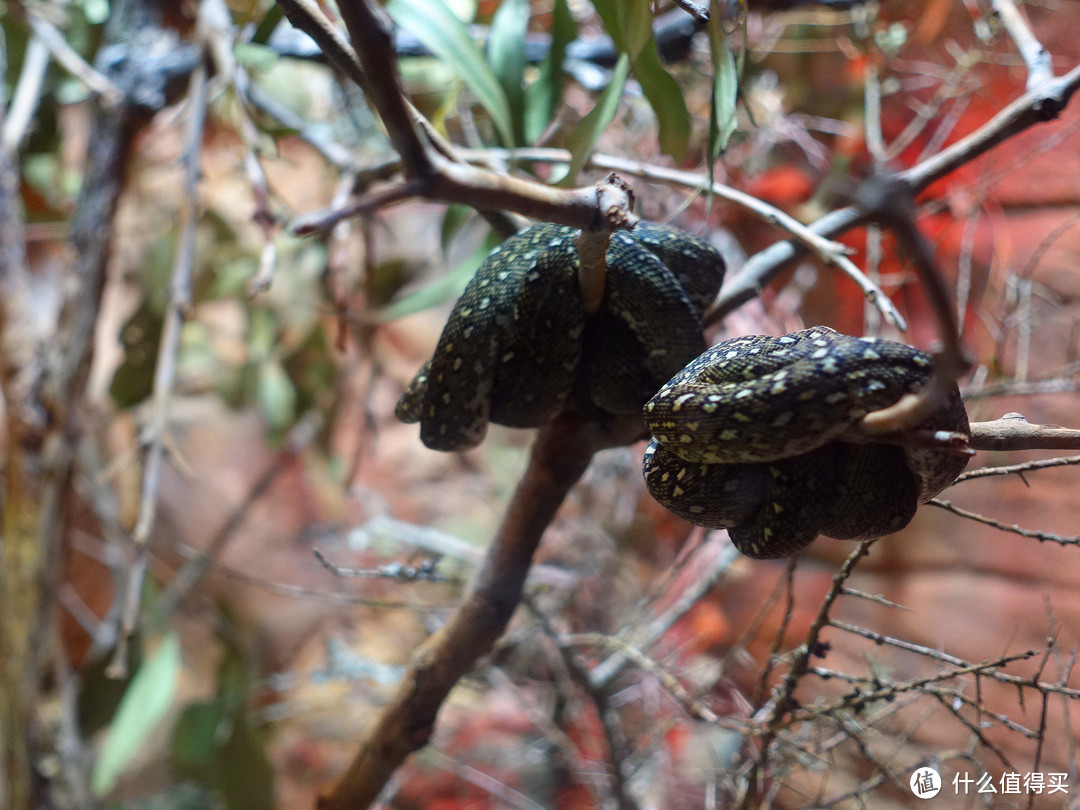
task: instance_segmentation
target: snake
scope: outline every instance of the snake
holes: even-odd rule
[[[562,408],[573,408],[596,422],[622,415],[640,415],[643,405],[661,385],[707,348],[699,322],[722,283],[725,267],[721,253],[700,238],[673,226],[641,221],[631,230],[612,233],[605,255],[606,268],[603,300],[596,312],[586,312],[579,291],[578,229],[541,222],[510,236],[485,258],[453,307],[430,360],[420,370],[397,403],[394,414],[404,423],[419,423],[421,442],[431,449],[450,452],[469,449],[482,443],[490,423],[519,428],[537,427]]]
[[[725,266],[721,255],[704,240],[672,226],[641,222],[632,230],[613,233],[607,249],[604,295],[598,310],[587,313],[579,292],[578,230],[542,222],[509,237],[486,257],[453,307],[433,353],[399,399],[394,414],[405,423],[419,423],[421,441],[432,450],[463,451],[481,444],[491,423],[520,428],[537,427],[562,409],[573,408],[596,422],[634,413],[644,419],[643,435],[652,434],[642,464],[647,491],[673,514],[699,526],[727,530],[738,551],[752,558],[779,558],[798,553],[821,533],[842,540],[897,533],[911,521],[918,506],[953,482],[968,459],[942,450],[866,442],[851,429],[865,414],[888,406],[925,385],[932,372],[932,356],[898,341],[845,335],[821,326],[777,337],[754,335],[725,340],[708,349],[699,323],[723,281]],[[967,433],[969,421],[955,383],[940,407],[916,428]]]
[[[851,428],[868,413],[896,403],[904,394],[918,391],[931,378],[933,357],[900,341],[844,335],[824,326],[777,337],[754,335],[725,340],[708,349],[665,383],[644,407],[644,417],[652,436],[643,458],[643,473],[648,491],[672,513],[702,527],[726,529],[738,550],[752,558],[779,558],[798,553],[820,534],[839,539],[878,537],[897,532],[911,521],[917,508],[953,482],[967,464],[967,457],[943,450],[863,441]],[[967,433],[968,418],[955,382],[942,403],[915,429]]]

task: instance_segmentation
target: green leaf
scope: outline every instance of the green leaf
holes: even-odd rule
[[[611,38],[617,50],[621,53],[626,51],[625,42],[624,12],[620,10],[623,5],[623,0],[592,0],[595,9],[600,17],[605,31]]]
[[[576,26],[566,0],[555,0],[552,13],[551,38],[549,50],[539,69],[539,76],[526,90],[525,127],[526,143],[535,143],[541,136],[551,121],[562,97],[564,72],[563,65],[567,44],[577,36]]]
[[[605,30],[612,39],[617,50],[621,53],[628,53],[632,58],[636,58],[652,36],[652,14],[649,0],[593,0],[593,5],[601,19]]]
[[[511,117],[515,145],[524,145],[524,76],[526,65],[525,40],[529,18],[529,0],[502,0],[492,20],[487,43],[488,60],[507,100]]]
[[[597,140],[617,112],[629,71],[630,59],[628,55],[623,53],[616,64],[609,84],[594,107],[586,116],[572,134],[569,140],[569,146],[572,156],[570,167],[560,184],[567,185],[572,184],[591,153]]]
[[[216,773],[213,767],[217,756],[219,728],[225,720],[224,714],[217,700],[191,704],[185,708],[178,719],[172,735],[172,762],[181,773],[211,785],[216,782]]]
[[[145,298],[139,307],[123,325],[119,336],[124,355],[123,362],[117,367],[109,388],[109,393],[117,406],[124,409],[133,407],[148,397],[152,392],[163,321],[162,313]]]
[[[492,232],[481,243],[475,252],[451,272],[438,280],[403,298],[373,312],[372,317],[376,323],[384,323],[419,312],[460,296],[479,266],[498,242],[497,237]]]
[[[239,42],[234,45],[233,51],[238,63],[243,66],[258,71],[270,70],[278,61],[278,54],[270,48],[264,45],[251,42],[247,43]]]
[[[471,218],[474,210],[472,207],[457,202],[446,207],[440,226],[440,246],[445,259],[452,239]]]
[[[685,155],[691,132],[691,119],[681,88],[662,63],[654,42],[650,41],[633,62],[634,73],[642,88],[643,93],[656,115],[659,127],[659,142],[662,150],[679,163]]]
[[[220,753],[221,765],[220,784],[228,810],[261,810],[275,806],[274,795],[274,769],[267,755],[264,741],[252,724],[246,712],[239,712],[235,718],[231,734],[222,747]]]
[[[652,24],[653,20],[650,0],[625,0],[617,5],[623,19],[625,46],[632,59],[636,60],[653,38]]]
[[[251,38],[251,42],[259,44],[266,44],[279,23],[284,19],[284,13],[281,6],[275,3],[268,10],[258,25],[257,29]]]
[[[133,678],[119,705],[115,718],[111,724],[106,742],[91,778],[92,789],[97,796],[102,796],[112,789],[119,776],[151,732],[163,718],[171,705],[181,664],[180,643],[175,633],[168,633],[152,656],[145,661]]]
[[[296,388],[280,363],[275,360],[271,360],[262,364],[259,369],[257,399],[260,411],[266,420],[271,431],[275,433],[281,433],[291,425],[295,417],[297,396]]]
[[[724,150],[737,125],[736,110],[738,91],[738,69],[730,44],[730,40],[721,23],[717,0],[712,0],[710,19],[707,28],[713,67],[712,92],[711,96],[709,138],[710,172],[712,164]]]
[[[513,129],[509,102],[502,87],[471,36],[468,28],[447,6],[443,0],[391,0],[386,8],[397,23],[415,35],[429,50],[453,69],[471,90],[488,113],[504,145],[510,148],[513,144]]]

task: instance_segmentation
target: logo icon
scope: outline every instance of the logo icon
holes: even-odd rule
[[[921,799],[930,799],[938,794],[942,785],[940,774],[936,769],[927,766],[916,769],[910,779],[910,787],[914,795]]]

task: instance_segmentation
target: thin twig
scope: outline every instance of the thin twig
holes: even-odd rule
[[[164,439],[180,347],[180,336],[187,313],[191,306],[191,288],[195,262],[195,239],[198,223],[198,182],[201,171],[201,149],[208,104],[208,76],[204,61],[200,60],[190,78],[187,129],[185,139],[184,203],[182,210],[183,225],[172,271],[169,302],[165,314],[154,377],[151,414],[142,438],[146,446],[138,515],[132,534],[136,557],[127,577],[118,643],[107,673],[110,677],[121,679],[127,676],[128,643],[134,631],[148,563],[148,542],[155,518],[165,452]]]
[[[1014,474],[1021,474],[1036,470],[1062,466],[1080,465],[1080,455],[1074,456],[1035,460],[1010,465],[980,468],[962,473],[953,483],[953,485],[966,481],[987,477]]]
[[[880,310],[887,321],[901,331],[907,330],[906,320],[884,292],[860,270],[847,256],[852,250],[848,246],[823,237],[782,210],[752,195],[717,181],[710,186],[706,175],[661,166],[602,153],[592,153],[586,161],[586,167],[611,170],[645,179],[677,185],[697,191],[710,190],[713,195],[740,207],[767,222],[785,230],[828,265],[834,265],[859,286],[869,303]],[[570,163],[571,157],[569,150],[554,148],[536,148],[506,149],[492,148],[481,150],[462,150],[458,153],[467,160],[483,162],[494,157],[510,162],[519,161],[535,163]]]
[[[1052,59],[1051,55],[1035,36],[1013,0],[991,0],[992,7],[1009,36],[1015,43],[1028,72],[1027,87],[1029,91],[1036,90],[1044,83],[1053,78]]]
[[[25,6],[27,22],[35,34],[48,49],[55,60],[66,70],[85,84],[90,89],[101,96],[103,105],[108,108],[116,107],[123,99],[124,93],[117,85],[86,62],[68,43],[61,33],[31,5]]]
[[[722,723],[721,719],[703,703],[692,695],[677,679],[657,662],[639,649],[617,637],[598,633],[576,633],[560,637],[560,643],[568,645],[613,648],[629,661],[658,680],[661,684],[683,708],[689,716],[712,723]],[[599,685],[594,670],[590,675],[590,682]]]
[[[914,194],[918,194],[935,181],[974,160],[994,147],[1036,124],[1055,118],[1064,108],[1080,86],[1080,65],[1063,76],[1046,82],[1035,91],[1029,91],[1009,104],[978,130],[911,168],[898,173],[897,178]],[[733,310],[756,297],[763,288],[782,271],[786,264],[800,254],[801,247],[791,240],[774,244],[751,257],[739,273],[730,279],[707,314],[704,325],[709,326],[717,323]],[[866,213],[853,205],[829,213],[808,227],[815,233],[826,238],[833,238],[866,222]]]
[[[627,764],[629,752],[625,735],[619,726],[617,715],[612,711],[605,690],[594,686],[587,665],[565,640],[565,636],[560,634],[548,618],[526,594],[522,601],[545,633],[553,642],[571,678],[585,693],[593,704],[607,745],[610,759],[608,764],[612,795],[619,810],[635,810],[636,804],[628,792],[627,781],[629,774]]]
[[[0,149],[10,155],[16,152],[23,141],[33,120],[42,96],[42,87],[49,62],[48,49],[42,40],[36,36],[29,39],[24,56],[20,76],[15,86],[15,91],[7,108],[0,137]]]
[[[575,414],[563,413],[540,428],[528,464],[469,592],[450,620],[413,653],[406,675],[380,716],[369,728],[356,756],[335,788],[318,802],[321,810],[342,810],[367,807],[373,802],[393,772],[411,752],[424,745],[430,737],[437,712],[455,684],[499,639],[519,602],[534,551],[566,495],[588,465],[593,453],[603,447],[626,443],[640,434],[638,419],[612,424],[610,432],[600,431]]]
[[[829,624],[835,628],[870,640],[877,644],[884,644],[960,668],[972,667],[972,663],[939,650],[899,639],[838,620],[832,619]],[[1058,684],[1035,680],[1031,678],[997,671],[994,675],[994,680],[1020,687],[1029,687],[1041,692],[1050,692],[1060,694],[1073,699],[1080,699],[1080,690]]]
[[[748,789],[742,807],[747,808],[754,806],[761,783],[768,773],[768,750],[785,723],[785,718],[795,709],[794,692],[801,678],[806,674],[812,657],[821,655],[820,635],[823,629],[830,624],[830,612],[837,598],[842,594],[845,583],[859,561],[868,554],[874,540],[861,541],[855,550],[851,552],[839,570],[833,577],[832,584],[822,604],[801,645],[794,653],[783,681],[765,705],[755,714],[754,721],[762,729],[760,757],[754,762],[748,778]]]
[[[732,543],[726,542],[703,569],[694,583],[683,589],[678,598],[667,609],[644,624],[644,632],[640,634],[631,633],[626,640],[627,645],[636,645],[635,649],[650,649],[659,639],[707,593],[712,590],[740,556]],[[595,686],[604,687],[628,664],[628,657],[621,651],[617,651],[592,669],[591,677]],[[695,554],[702,554],[707,544],[702,544]]]
[[[309,413],[300,419],[289,432],[283,448],[250,488],[243,501],[235,507],[222,526],[200,554],[186,562],[180,569],[160,596],[157,605],[158,612],[163,616],[169,616],[198,583],[247,518],[251,508],[265,494],[294,458],[310,445],[317,434],[320,420],[316,415]]]
[[[1025,529],[1015,524],[1008,524],[983,515],[960,508],[948,501],[936,498],[926,502],[931,505],[939,507],[956,515],[1006,532],[1016,534],[1023,537],[1052,542],[1062,546],[1080,546],[1080,536],[1066,536],[1053,533],[1035,530]]]

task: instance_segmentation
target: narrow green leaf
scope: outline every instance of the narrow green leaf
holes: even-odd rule
[[[487,42],[488,60],[507,100],[512,124],[515,145],[524,145],[524,76],[526,65],[525,40],[529,18],[529,0],[502,0],[493,18]]]
[[[281,6],[276,3],[269,8],[259,24],[250,41],[259,44],[266,44],[279,23],[284,19],[284,13]]]
[[[685,155],[691,132],[691,119],[681,88],[662,63],[654,41],[650,41],[633,62],[634,73],[642,88],[643,93],[657,117],[659,128],[659,141],[662,150],[677,162],[681,161]]]
[[[625,0],[618,5],[624,19],[624,32],[626,49],[635,62],[640,54],[646,49],[653,37],[652,24],[653,20],[650,0]]]
[[[736,110],[738,91],[738,70],[733,52],[730,46],[730,40],[722,25],[717,2],[713,0],[710,21],[707,28],[709,38],[713,69],[712,90],[710,110],[709,144],[710,166],[724,150],[736,127]]]
[[[531,144],[538,140],[551,122],[563,94],[564,63],[566,47],[577,35],[576,26],[566,0],[555,0],[552,13],[551,40],[549,50],[539,69],[539,76],[526,90],[525,125],[526,143]]]
[[[599,16],[606,32],[611,38],[617,50],[621,53],[626,51],[625,12],[623,0],[592,0],[593,5]]]
[[[237,42],[233,48],[237,61],[241,66],[258,71],[269,71],[278,61],[278,54],[267,46],[252,42],[247,43]]]
[[[616,48],[621,53],[629,53],[632,58],[636,57],[647,44],[652,35],[652,16],[650,0],[592,0],[593,5],[601,19],[606,33],[611,37]]]
[[[513,144],[513,129],[509,103],[501,85],[471,36],[468,28],[449,8],[442,0],[392,0],[385,6],[395,21],[415,35],[430,51],[454,70],[474,94],[488,113],[504,145],[510,148]]]
[[[232,732],[220,751],[221,768],[220,783],[226,802],[227,810],[261,810],[275,806],[274,795],[274,769],[267,755],[265,743],[258,731],[254,728],[246,712],[238,712],[232,726]]]
[[[282,433],[291,425],[295,417],[297,396],[296,387],[285,371],[281,363],[275,359],[264,362],[259,369],[257,388],[257,400],[259,409],[273,433]]]
[[[625,87],[630,65],[630,57],[623,52],[613,70],[610,82],[593,109],[589,112],[571,135],[569,142],[572,159],[567,174],[561,182],[562,186],[572,184],[591,153],[598,138],[616,114]]]
[[[458,203],[454,203],[447,206],[440,225],[440,246],[445,259],[453,238],[472,217],[474,212],[474,208]]]
[[[172,701],[181,664],[180,641],[173,632],[164,637],[155,653],[144,662],[134,676],[119,705],[110,727],[105,745],[93,771],[91,780],[92,788],[97,796],[102,796],[112,789],[119,776],[150,733],[166,714]]]

